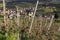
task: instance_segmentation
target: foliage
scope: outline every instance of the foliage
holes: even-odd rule
[[[6,40],[6,36],[0,33],[0,40]]]
[[[17,34],[10,33],[10,35],[9,33],[6,37],[6,40],[17,40]]]

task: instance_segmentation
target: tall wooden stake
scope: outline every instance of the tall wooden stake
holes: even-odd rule
[[[54,16],[53,14],[52,17],[52,18],[49,24],[48,29],[49,31],[50,29],[50,28],[53,22]]]
[[[20,16],[19,11],[17,6],[17,21],[16,19],[17,23],[18,29],[19,27],[19,22]],[[19,35],[20,37],[19,30],[18,32],[18,40],[20,40]]]
[[[48,26],[48,29],[46,35],[48,36],[46,37],[51,37],[47,34],[49,34],[49,31],[52,25],[54,17],[54,15],[52,15],[52,18]]]
[[[32,18],[31,25],[30,24],[29,34],[31,31],[34,19],[36,12],[38,5],[39,1],[37,0],[37,2],[34,14]]]
[[[6,20],[5,13],[6,9],[5,4],[5,0],[3,0],[3,8],[4,18],[4,22],[6,26]]]
[[[19,27],[19,22],[20,16],[18,8],[17,9],[17,24]]]

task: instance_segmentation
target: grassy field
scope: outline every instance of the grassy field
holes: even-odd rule
[[[3,19],[2,20],[0,19],[0,24],[1,26],[0,26],[0,40],[17,40],[18,39],[18,32],[20,34],[20,38],[21,40],[48,40],[49,38],[53,40],[59,40],[60,39],[60,34],[59,34],[60,32],[59,33],[57,28],[59,28],[60,25],[60,22],[57,22],[55,20],[52,25],[50,31],[48,32],[49,35],[46,35],[47,32],[47,27],[50,21],[50,20],[47,20],[47,25],[45,26],[46,23],[46,18],[43,18],[44,20],[41,20],[41,18],[38,17],[35,17],[34,23],[33,23],[33,26],[30,34],[28,33],[28,30],[29,30],[30,24],[31,23],[31,20],[29,21],[29,17],[26,16],[24,17],[24,16],[21,16],[20,19],[19,23],[21,25],[17,26],[17,24],[16,24],[16,19],[15,18],[13,19],[8,21],[8,22],[6,22],[7,24],[5,27],[3,25],[2,23],[4,22],[2,21]],[[6,35],[6,34],[8,34]],[[58,19],[57,19],[58,20]],[[60,20],[60,19],[59,20]],[[41,23],[42,23],[42,24]],[[29,34],[29,35],[28,34]],[[28,37],[29,36],[29,37]]]
[[[29,20],[30,17],[29,16],[22,16],[19,18],[19,27],[16,22],[17,22],[16,16],[14,16],[14,18],[11,21],[10,19],[6,19],[7,21],[6,21],[6,25],[5,26],[3,21],[4,20],[4,17],[0,15],[0,40],[19,40],[20,39],[20,40],[60,40],[60,31],[59,31],[59,27],[60,27],[60,17],[58,17],[58,19],[56,19],[54,18],[54,20],[52,25],[49,31],[47,31],[48,30],[48,26],[50,22],[51,21],[44,17],[41,18],[40,17],[37,17],[35,15],[34,22],[33,22],[33,25],[31,30],[31,33],[28,33],[29,32],[29,29],[31,24],[31,20],[33,19],[32,18]],[[41,11],[37,11],[36,15],[42,14],[42,15],[50,15],[50,14],[55,14],[52,12],[55,11],[55,9],[57,10],[57,13],[59,14],[58,11],[60,11],[60,9],[58,8],[53,9],[53,8],[50,9],[50,8],[46,8],[46,7],[42,6],[41,9],[40,6],[38,6],[38,10],[44,10],[41,12]],[[23,4],[18,4],[18,5],[16,4],[14,5],[14,7],[18,6],[19,8],[25,8],[25,7],[28,7],[29,8],[29,7],[35,7],[35,5],[32,4],[32,3],[29,3],[29,4],[28,3],[24,3],[24,5]],[[45,25],[46,23],[47,25]],[[8,9],[9,9],[9,6]],[[12,9],[12,8],[11,8]],[[60,16],[60,15],[59,16]]]

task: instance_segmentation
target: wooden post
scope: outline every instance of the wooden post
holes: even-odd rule
[[[19,29],[20,23],[19,25],[20,14],[18,8],[19,7],[15,7],[17,8],[17,20],[16,21],[18,22],[16,22]],[[19,38],[20,34],[18,30],[18,39],[16,40],[20,40],[20,36]]]
[[[18,8],[17,9],[17,21],[16,19],[17,22],[18,27],[19,25],[20,14]]]
[[[50,28],[53,22],[54,16],[53,14],[52,17],[52,18],[49,24],[48,29],[49,31],[50,29]]]
[[[5,13],[6,9],[5,4],[5,0],[3,0],[3,8],[4,18],[4,22],[6,26],[6,18]]]
[[[5,13],[6,13],[6,9],[5,0],[3,0],[3,8],[4,20],[4,25],[6,26],[6,21],[7,17]],[[8,30],[8,27],[6,27],[6,31]],[[6,36],[9,34],[5,33]]]
[[[29,33],[31,33],[31,31],[33,24],[34,19],[36,12],[38,5],[39,1],[37,0],[37,2],[34,14],[32,18],[31,25],[30,26]]]

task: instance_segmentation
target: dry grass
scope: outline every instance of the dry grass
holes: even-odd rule
[[[54,25],[59,25],[57,23],[53,23],[51,28],[49,32],[47,33],[50,35],[46,35],[47,31],[48,26],[47,28],[49,22],[51,21],[49,20],[47,20],[47,25],[45,27],[46,19],[44,17],[41,21],[41,18],[37,17],[35,17],[35,18],[32,29],[31,33],[29,34],[29,38],[26,38],[28,40],[28,39],[31,40],[48,40],[49,36],[51,38],[49,39],[55,40],[59,39],[60,38],[57,26]],[[24,32],[22,33],[26,36],[24,37],[28,37],[28,31],[30,26],[31,20],[29,22],[29,17],[20,17],[20,20],[19,25],[20,23],[19,27],[16,23],[16,19],[11,20],[7,20],[6,24],[7,22],[6,29],[6,30],[8,34],[11,33],[18,33],[20,30],[20,33],[22,36],[21,32]],[[2,24],[2,20],[0,20],[0,29],[2,32],[1,28],[3,25]],[[54,36],[57,35],[58,34],[58,36]],[[22,29],[23,31],[21,31]],[[41,23],[42,23],[42,24],[41,25]],[[59,22],[59,24],[60,24],[60,23]],[[59,35],[59,38],[58,37]]]

